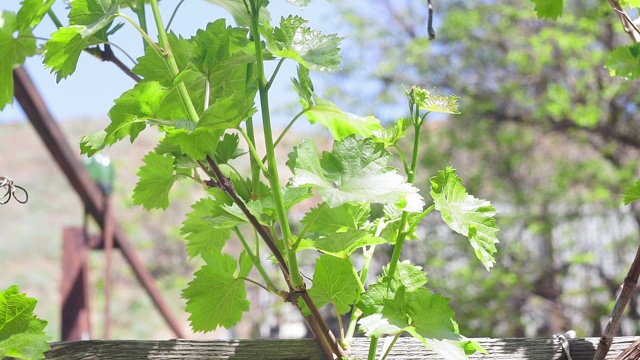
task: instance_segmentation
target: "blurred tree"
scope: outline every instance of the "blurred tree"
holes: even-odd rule
[[[476,336],[539,336],[575,329],[580,336],[599,335],[612,305],[616,291],[637,249],[639,216],[620,205],[621,188],[631,183],[638,170],[636,163],[640,150],[640,120],[636,114],[640,98],[640,85],[610,77],[603,65],[606,52],[628,41],[607,2],[566,0],[563,18],[556,22],[537,21],[531,2],[518,0],[434,1],[436,40],[427,40],[427,0],[375,0],[365,7],[359,2],[344,2],[339,5],[350,27],[342,79],[330,79],[335,84],[329,91],[337,102],[386,118],[403,110],[397,102],[402,85],[418,85],[460,95],[462,115],[432,121],[424,153],[423,186],[428,177],[449,163],[457,167],[471,193],[494,202],[500,212],[501,242],[499,265],[490,274],[479,270],[481,266],[460,255],[468,246],[446,231],[428,225],[423,240],[413,243],[412,258],[425,266],[430,275],[430,286],[451,295],[463,332]],[[625,333],[636,332],[637,321],[622,324]],[[628,315],[638,321],[637,296]]]

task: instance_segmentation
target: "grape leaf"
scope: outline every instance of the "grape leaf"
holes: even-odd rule
[[[625,205],[627,205],[635,201],[640,200],[640,180],[638,180],[635,184],[627,188],[623,193],[623,201]]]
[[[11,357],[19,359],[37,359],[44,358],[44,352],[50,349],[46,341],[50,338],[44,332],[47,322],[38,318],[33,312],[37,303],[36,299],[30,298],[20,293],[18,287],[14,285],[3,291],[0,291],[0,358]]]
[[[338,37],[337,34],[325,35],[318,31],[312,30],[306,26],[308,21],[298,16],[290,16],[286,18],[282,17],[280,21],[280,27],[272,28],[267,24],[261,28],[261,32],[265,39],[270,52],[276,56],[293,59],[302,65],[315,71],[324,71],[337,70],[340,64],[339,45],[343,38]]]
[[[422,269],[422,267],[410,264],[409,260],[406,260],[398,263],[393,277],[408,290],[406,291],[412,292],[416,291],[424,286],[427,282],[426,273]],[[379,278],[389,277],[388,276],[389,265],[385,265]]]
[[[403,118],[399,118],[393,125],[388,128],[382,128],[382,129],[373,131],[372,136],[375,142],[383,143],[386,148],[396,145],[403,136],[411,123],[409,120]]]
[[[105,147],[105,141],[107,134],[105,130],[100,130],[91,134],[83,136],[80,141],[81,154],[85,154],[90,157]]]
[[[248,29],[244,28],[231,27],[227,27],[224,19],[220,19],[207,25],[206,29],[201,29],[197,31],[196,35],[188,41],[193,44],[193,53],[191,59],[196,68],[201,72],[208,75],[217,72],[224,71],[237,66],[242,66],[246,68],[246,64],[255,62],[255,49],[254,44],[247,39]]]
[[[167,130],[166,143],[178,145],[181,149],[181,153],[186,154],[195,159],[203,159],[208,155],[214,154],[217,148],[218,143],[223,132],[222,130],[197,128],[193,131],[182,129]]]
[[[316,261],[315,271],[313,277],[313,286],[307,291],[318,307],[321,307],[331,302],[340,314],[344,314],[350,311],[350,306],[355,301],[358,284],[353,272],[353,268],[349,259],[342,259],[326,255],[322,255]]]
[[[167,94],[167,89],[163,87],[160,83],[153,81],[145,81],[135,85],[132,89],[125,91],[119,98],[115,100],[115,104],[110,110],[108,114],[112,122],[105,129],[106,132],[105,143],[111,145],[127,136],[129,136],[132,143],[143,129],[147,128],[144,120],[155,117],[157,113],[161,103]]]
[[[344,232],[339,232],[316,239],[301,239],[296,251],[311,249],[320,251],[326,254],[341,258],[346,258],[355,251],[360,248],[369,245],[381,244],[387,242],[382,238],[376,237],[364,230],[351,230]]]
[[[378,119],[372,116],[361,117],[354,114],[342,111],[338,106],[313,94],[313,99],[315,103],[307,109],[304,113],[311,124],[319,123],[330,131],[333,136],[336,140],[341,140],[352,134],[356,134],[365,137],[371,137],[376,131],[380,131],[383,129]]]
[[[299,7],[297,8],[302,9],[305,7],[309,4],[311,0],[287,0],[289,3],[293,5]]]
[[[311,80],[309,74],[309,68],[299,65],[297,67],[297,72],[298,78],[292,78],[292,86],[294,90],[298,95],[300,99],[300,102],[304,109],[309,108],[312,104],[311,100],[313,95],[314,88]]]
[[[619,46],[608,54],[605,62],[605,66],[609,71],[612,76],[619,76],[629,80],[633,80],[640,77],[640,43],[636,43],[628,46]]]
[[[563,8],[563,0],[531,0],[535,5],[535,10],[539,18],[557,20],[557,18],[562,16]]]
[[[219,143],[216,149],[214,156],[217,164],[224,164],[233,159],[237,158],[245,153],[238,148],[239,142],[239,138],[237,134],[232,134],[226,133],[222,139]]]
[[[246,255],[240,257],[239,271],[237,261],[230,255],[224,254],[218,249],[212,248],[201,255],[206,264],[197,271],[194,278],[183,292],[181,296],[187,300],[186,311],[191,314],[189,318],[192,328],[196,332],[200,331],[205,332],[215,330],[218,326],[223,326],[228,329],[241,321],[242,313],[249,310],[249,303],[243,278],[247,276],[252,268],[247,264]]]
[[[251,23],[251,17],[246,8],[244,4],[243,0],[206,0],[213,4],[221,7],[228,11],[233,17],[237,25],[249,27]],[[261,1],[262,6],[259,11],[259,17],[260,23],[264,22],[269,20],[269,13],[266,7],[268,5],[268,1]]]
[[[213,226],[206,218],[211,216],[217,212],[220,206],[217,199],[213,198],[204,198],[196,202],[192,207],[192,211],[187,214],[180,231],[181,235],[187,240],[187,249],[190,259],[208,251],[209,249],[214,248],[221,250],[224,245],[230,236],[230,228],[218,228]]]
[[[56,31],[52,34],[50,39],[45,45],[45,53],[44,64],[56,72],[58,82],[71,74],[75,71],[80,54],[84,48],[106,41],[96,36],[99,32],[108,29],[115,17],[119,9],[119,1],[115,0],[76,0],[71,3],[72,9],[70,13],[70,26],[61,28]]]
[[[174,161],[173,157],[166,155],[161,155],[154,152],[149,152],[143,159],[145,165],[141,166],[137,174],[139,178],[133,192],[133,202],[137,205],[142,205],[147,210],[155,208],[166,209],[169,203],[168,196],[170,190],[175,180],[174,167]]]
[[[26,30],[28,28],[30,30],[38,25],[41,21],[44,16],[56,0],[47,0],[43,2],[43,0],[23,0],[19,11],[17,15],[17,21],[22,30]]]
[[[394,168],[387,166],[391,154],[385,150],[383,145],[374,143],[371,139],[357,139],[352,135],[340,141],[334,142],[332,153],[324,152],[322,158],[319,158],[315,146],[312,142],[305,141],[289,154],[289,160],[287,164],[294,174],[292,181],[293,186],[313,186],[317,188],[318,193],[330,207],[336,207],[348,202],[391,203],[406,201],[405,211],[421,211],[424,204],[416,189],[403,178]]]
[[[350,229],[355,230],[360,228],[366,221],[370,213],[370,205],[363,203],[356,204],[354,203],[346,203],[332,209],[325,205],[321,205],[307,212],[301,222],[307,229],[308,233],[317,233],[323,235],[333,234],[340,231],[344,231]]]
[[[621,6],[638,7],[640,7],[640,0],[622,0],[619,2]]]
[[[167,87],[175,84],[173,78],[164,58],[151,46],[145,47],[145,54],[137,59],[137,64],[133,67],[132,71],[139,75],[148,81],[156,81]],[[172,32],[168,34],[168,41],[175,59],[177,65],[179,69],[188,69],[192,61],[195,45],[194,43]]]
[[[253,215],[261,222],[266,225],[273,225],[278,217],[275,203],[272,196],[264,196],[268,192],[263,192],[263,197],[257,200],[253,200],[248,203],[247,206]],[[282,189],[285,208],[286,212],[293,206],[298,203],[313,196],[310,188],[303,188],[286,186]]]
[[[468,194],[455,170],[449,166],[430,179],[431,185],[431,194],[435,203],[435,209],[441,213],[443,219],[451,229],[468,238],[477,256],[488,271],[494,265],[495,261],[493,254],[497,251],[495,245],[498,241],[495,234],[499,230],[493,217],[497,212],[489,201],[478,199]]]
[[[434,112],[454,114],[459,114],[458,107],[458,103],[459,97],[456,95],[442,96],[438,95],[434,95],[428,90],[415,86],[414,86],[409,90],[404,90],[409,100],[410,104],[415,104],[421,109],[430,112]]]
[[[196,128],[202,129],[217,130],[234,129],[238,127],[241,121],[244,121],[256,112],[253,98],[256,92],[252,92],[245,94],[235,94],[229,97],[219,98],[203,113]]]
[[[30,27],[21,27],[16,18],[16,14],[5,10],[0,13],[0,110],[13,101],[13,90],[14,86],[13,77],[13,67],[23,64],[26,58],[35,54],[36,50],[36,42],[32,34]],[[14,38],[16,31],[18,36]]]

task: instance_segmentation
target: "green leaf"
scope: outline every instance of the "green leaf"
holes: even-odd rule
[[[276,56],[293,59],[304,66],[315,71],[327,71],[339,69],[341,56],[339,54],[339,45],[343,38],[338,37],[337,34],[325,35],[318,31],[312,30],[306,26],[308,21],[300,17],[291,15],[286,18],[282,17],[280,21],[280,27],[272,28],[267,25],[260,30],[265,38],[270,52]]]
[[[497,212],[489,201],[478,199],[468,194],[455,170],[449,166],[430,179],[431,185],[431,194],[435,203],[435,209],[441,213],[443,219],[452,230],[468,238],[478,258],[488,271],[494,265],[495,261],[493,254],[497,251],[495,245],[498,241],[495,234],[499,230],[493,217]]]
[[[251,23],[251,18],[245,7],[243,0],[206,0],[213,4],[221,7],[228,11],[233,17],[237,25],[249,27]],[[269,20],[269,13],[266,8],[268,1],[261,1],[262,8],[261,6],[259,13],[259,17],[260,23],[264,22]]]
[[[630,80],[638,79],[640,76],[640,43],[636,43],[628,46],[619,46],[608,54],[605,62],[605,66],[609,71],[612,76],[618,76]]]
[[[413,212],[421,211],[424,204],[416,189],[410,184],[394,168],[387,166],[391,154],[384,149],[384,145],[375,143],[370,139],[357,139],[352,135],[340,141],[334,142],[332,153],[324,152],[322,158],[319,158],[315,146],[312,142],[305,141],[289,154],[289,160],[287,164],[295,175],[292,180],[293,186],[313,186],[317,188],[318,193],[330,207],[336,207],[348,202],[390,203],[406,202],[405,210]]]
[[[393,125],[388,128],[384,128],[380,130],[373,131],[372,136],[375,142],[379,142],[384,144],[385,148],[388,148],[396,145],[401,138],[403,138],[406,131],[409,127],[411,125],[411,121],[403,118],[399,118]]]
[[[444,96],[434,95],[429,91],[416,86],[414,86],[409,90],[404,90],[409,100],[410,104],[415,104],[421,109],[430,112],[434,112],[454,114],[459,114],[458,107],[459,96],[455,95]]]
[[[300,99],[300,102],[304,109],[309,108],[312,104],[311,100],[314,94],[314,88],[311,80],[309,74],[309,68],[299,65],[297,67],[297,72],[298,78],[292,78],[292,85],[294,90],[298,95]]]
[[[81,154],[85,154],[90,157],[105,147],[105,141],[107,134],[105,130],[100,130],[94,133],[81,137],[80,144]]]
[[[640,0],[622,0],[619,2],[621,6],[638,7],[640,7]]]
[[[166,140],[168,144],[174,144],[179,146],[183,154],[187,154],[194,159],[203,159],[208,155],[214,155],[223,132],[222,130],[201,128],[197,128],[193,131],[190,131],[182,129],[168,130]]]
[[[36,50],[36,42],[30,27],[20,26],[25,25],[17,21],[16,14],[5,10],[0,13],[0,110],[13,101],[13,90],[14,86],[13,77],[13,68],[23,64],[26,58],[35,54]],[[18,36],[14,38],[16,31]]]
[[[174,80],[164,58],[151,46],[145,47],[145,54],[137,59],[137,64],[133,67],[132,71],[144,78],[147,81],[156,81],[167,87],[175,84]],[[179,69],[188,69],[192,61],[195,44],[172,32],[168,33],[168,40],[177,65]]]
[[[125,91],[119,98],[115,100],[115,104],[110,110],[108,114],[112,122],[106,128],[105,144],[111,145],[127,136],[129,136],[132,143],[143,129],[147,128],[144,120],[155,117],[161,103],[167,94],[167,89],[163,87],[160,83],[153,81],[145,81],[135,85],[132,89]]]
[[[45,45],[45,53],[44,64],[57,73],[57,82],[65,78],[75,71],[80,54],[84,48],[93,45],[104,42],[104,38],[100,38],[96,36],[100,31],[108,29],[115,17],[119,9],[119,1],[113,0],[74,0],[71,4],[72,9],[69,16],[71,25],[67,27],[60,28],[52,34],[50,39]]]
[[[219,228],[212,226],[211,222],[206,219],[214,215],[219,211],[220,205],[220,200],[213,198],[204,198],[196,202],[192,207],[192,211],[186,215],[186,219],[182,224],[180,232],[183,237],[187,240],[187,250],[191,259],[208,251],[212,248],[221,250],[230,236],[230,228]]]
[[[298,8],[302,9],[307,6],[310,2],[312,0],[286,0],[293,5],[298,7]]]
[[[219,143],[214,154],[215,158],[217,164],[225,164],[230,160],[235,159],[246,153],[238,148],[239,142],[239,138],[237,134],[225,133],[223,139]]]
[[[635,201],[640,200],[640,180],[638,180],[635,184],[627,188],[623,193],[623,201],[625,205],[627,205]]]
[[[278,220],[277,210],[272,196],[265,196],[263,192],[263,197],[257,200],[253,200],[248,203],[247,206],[253,215],[262,223],[266,225],[272,225]],[[306,199],[313,197],[311,189],[307,188],[301,188],[297,187],[285,186],[282,191],[283,193],[283,199],[286,211],[296,204]]]
[[[236,129],[240,123],[253,115],[256,111],[253,98],[254,92],[247,94],[235,94],[231,96],[217,99],[202,115],[198,123],[197,128],[202,129],[217,130]]]
[[[535,10],[539,18],[555,20],[562,15],[563,9],[563,0],[531,0],[535,5]]]
[[[358,286],[351,263],[349,259],[342,259],[326,255],[322,255],[317,259],[313,279],[313,286],[307,291],[318,307],[321,307],[328,303],[332,303],[340,314],[345,314],[351,309],[350,305],[354,303]]]
[[[20,26],[22,31],[23,30],[29,29],[29,31],[40,23],[42,19],[47,12],[55,1],[56,0],[23,0],[21,3],[21,7],[17,15],[17,20],[18,26]]]
[[[247,256],[241,256],[240,270],[238,270],[238,262],[230,255],[224,254],[218,249],[212,248],[201,255],[206,263],[195,274],[194,280],[189,283],[187,288],[183,292],[181,296],[187,300],[186,311],[191,314],[189,318],[192,328],[196,332],[206,332],[214,330],[219,326],[223,326],[228,329],[241,321],[242,313],[249,310],[250,303],[247,299],[245,284],[241,277],[246,277],[250,268],[243,259]]]
[[[147,210],[155,208],[166,209],[169,203],[168,196],[170,190],[175,180],[174,167],[174,161],[173,157],[167,155],[163,156],[154,152],[149,152],[143,159],[144,164],[139,170],[137,174],[139,178],[133,192],[133,200],[135,205],[142,205]]]
[[[0,358],[11,357],[19,359],[40,359],[44,358],[44,352],[50,349],[47,343],[49,338],[44,332],[47,322],[38,318],[33,312],[37,303],[36,299],[26,297],[25,294],[20,293],[18,287],[14,285],[4,291],[0,291]]]
[[[227,27],[224,19],[220,19],[207,25],[206,29],[201,29],[197,31],[196,35],[189,40],[193,45],[193,53],[191,57],[193,63],[198,70],[203,73],[209,75],[213,73],[227,71],[231,68],[239,66],[246,67],[246,65],[255,62],[255,48],[253,43],[247,39],[248,29],[244,28],[231,27]]]
[[[351,229],[354,230],[359,229],[366,221],[370,213],[370,206],[365,203],[346,203],[337,207],[331,208],[322,204],[306,213],[301,222],[307,229],[308,233],[318,233],[324,235],[330,234]]]
[[[406,288],[407,291],[412,292],[416,291],[424,286],[427,282],[426,273],[422,269],[422,267],[410,264],[409,260],[398,262],[393,278]],[[380,276],[381,278],[388,277],[389,264],[384,267]]]
[[[297,251],[311,249],[320,251],[326,254],[341,258],[346,258],[358,249],[365,246],[385,243],[386,241],[380,237],[376,237],[364,230],[351,230],[344,232],[339,232],[316,239],[302,239],[298,246]]]
[[[311,124],[319,123],[330,131],[333,136],[336,140],[342,140],[350,135],[355,134],[365,137],[371,137],[376,131],[380,131],[383,129],[378,119],[372,116],[361,117],[347,112],[342,111],[339,107],[328,101],[320,98],[313,94],[315,104],[308,108],[304,113]]]

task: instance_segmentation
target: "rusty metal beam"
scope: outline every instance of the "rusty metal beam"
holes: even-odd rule
[[[65,228],[63,232],[62,277],[62,322],[61,341],[90,340],[90,320],[88,270],[88,256],[89,250],[88,246],[85,242],[85,237],[81,228]]]
[[[103,196],[97,185],[92,181],[84,168],[76,151],[72,150],[60,128],[53,118],[40,94],[23,66],[13,70],[14,80],[14,94],[21,107],[31,122],[58,164],[83,202],[87,210],[100,226],[104,228],[104,221]],[[113,230],[115,245],[119,247],[124,257],[132,268],[137,278],[152,299],[155,305],[177,337],[185,339],[185,334],[180,324],[170,311],[152,277],[138,257],[133,247],[127,239],[121,227],[114,221]]]

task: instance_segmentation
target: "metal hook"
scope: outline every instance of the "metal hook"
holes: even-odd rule
[[[22,186],[15,185],[13,180],[5,176],[0,176],[0,188],[6,188],[6,192],[0,198],[0,205],[6,204],[10,201],[12,197],[19,203],[24,204],[28,201],[28,194],[26,190]],[[18,197],[16,193],[17,193],[16,189],[18,189],[22,192],[23,196]]]

